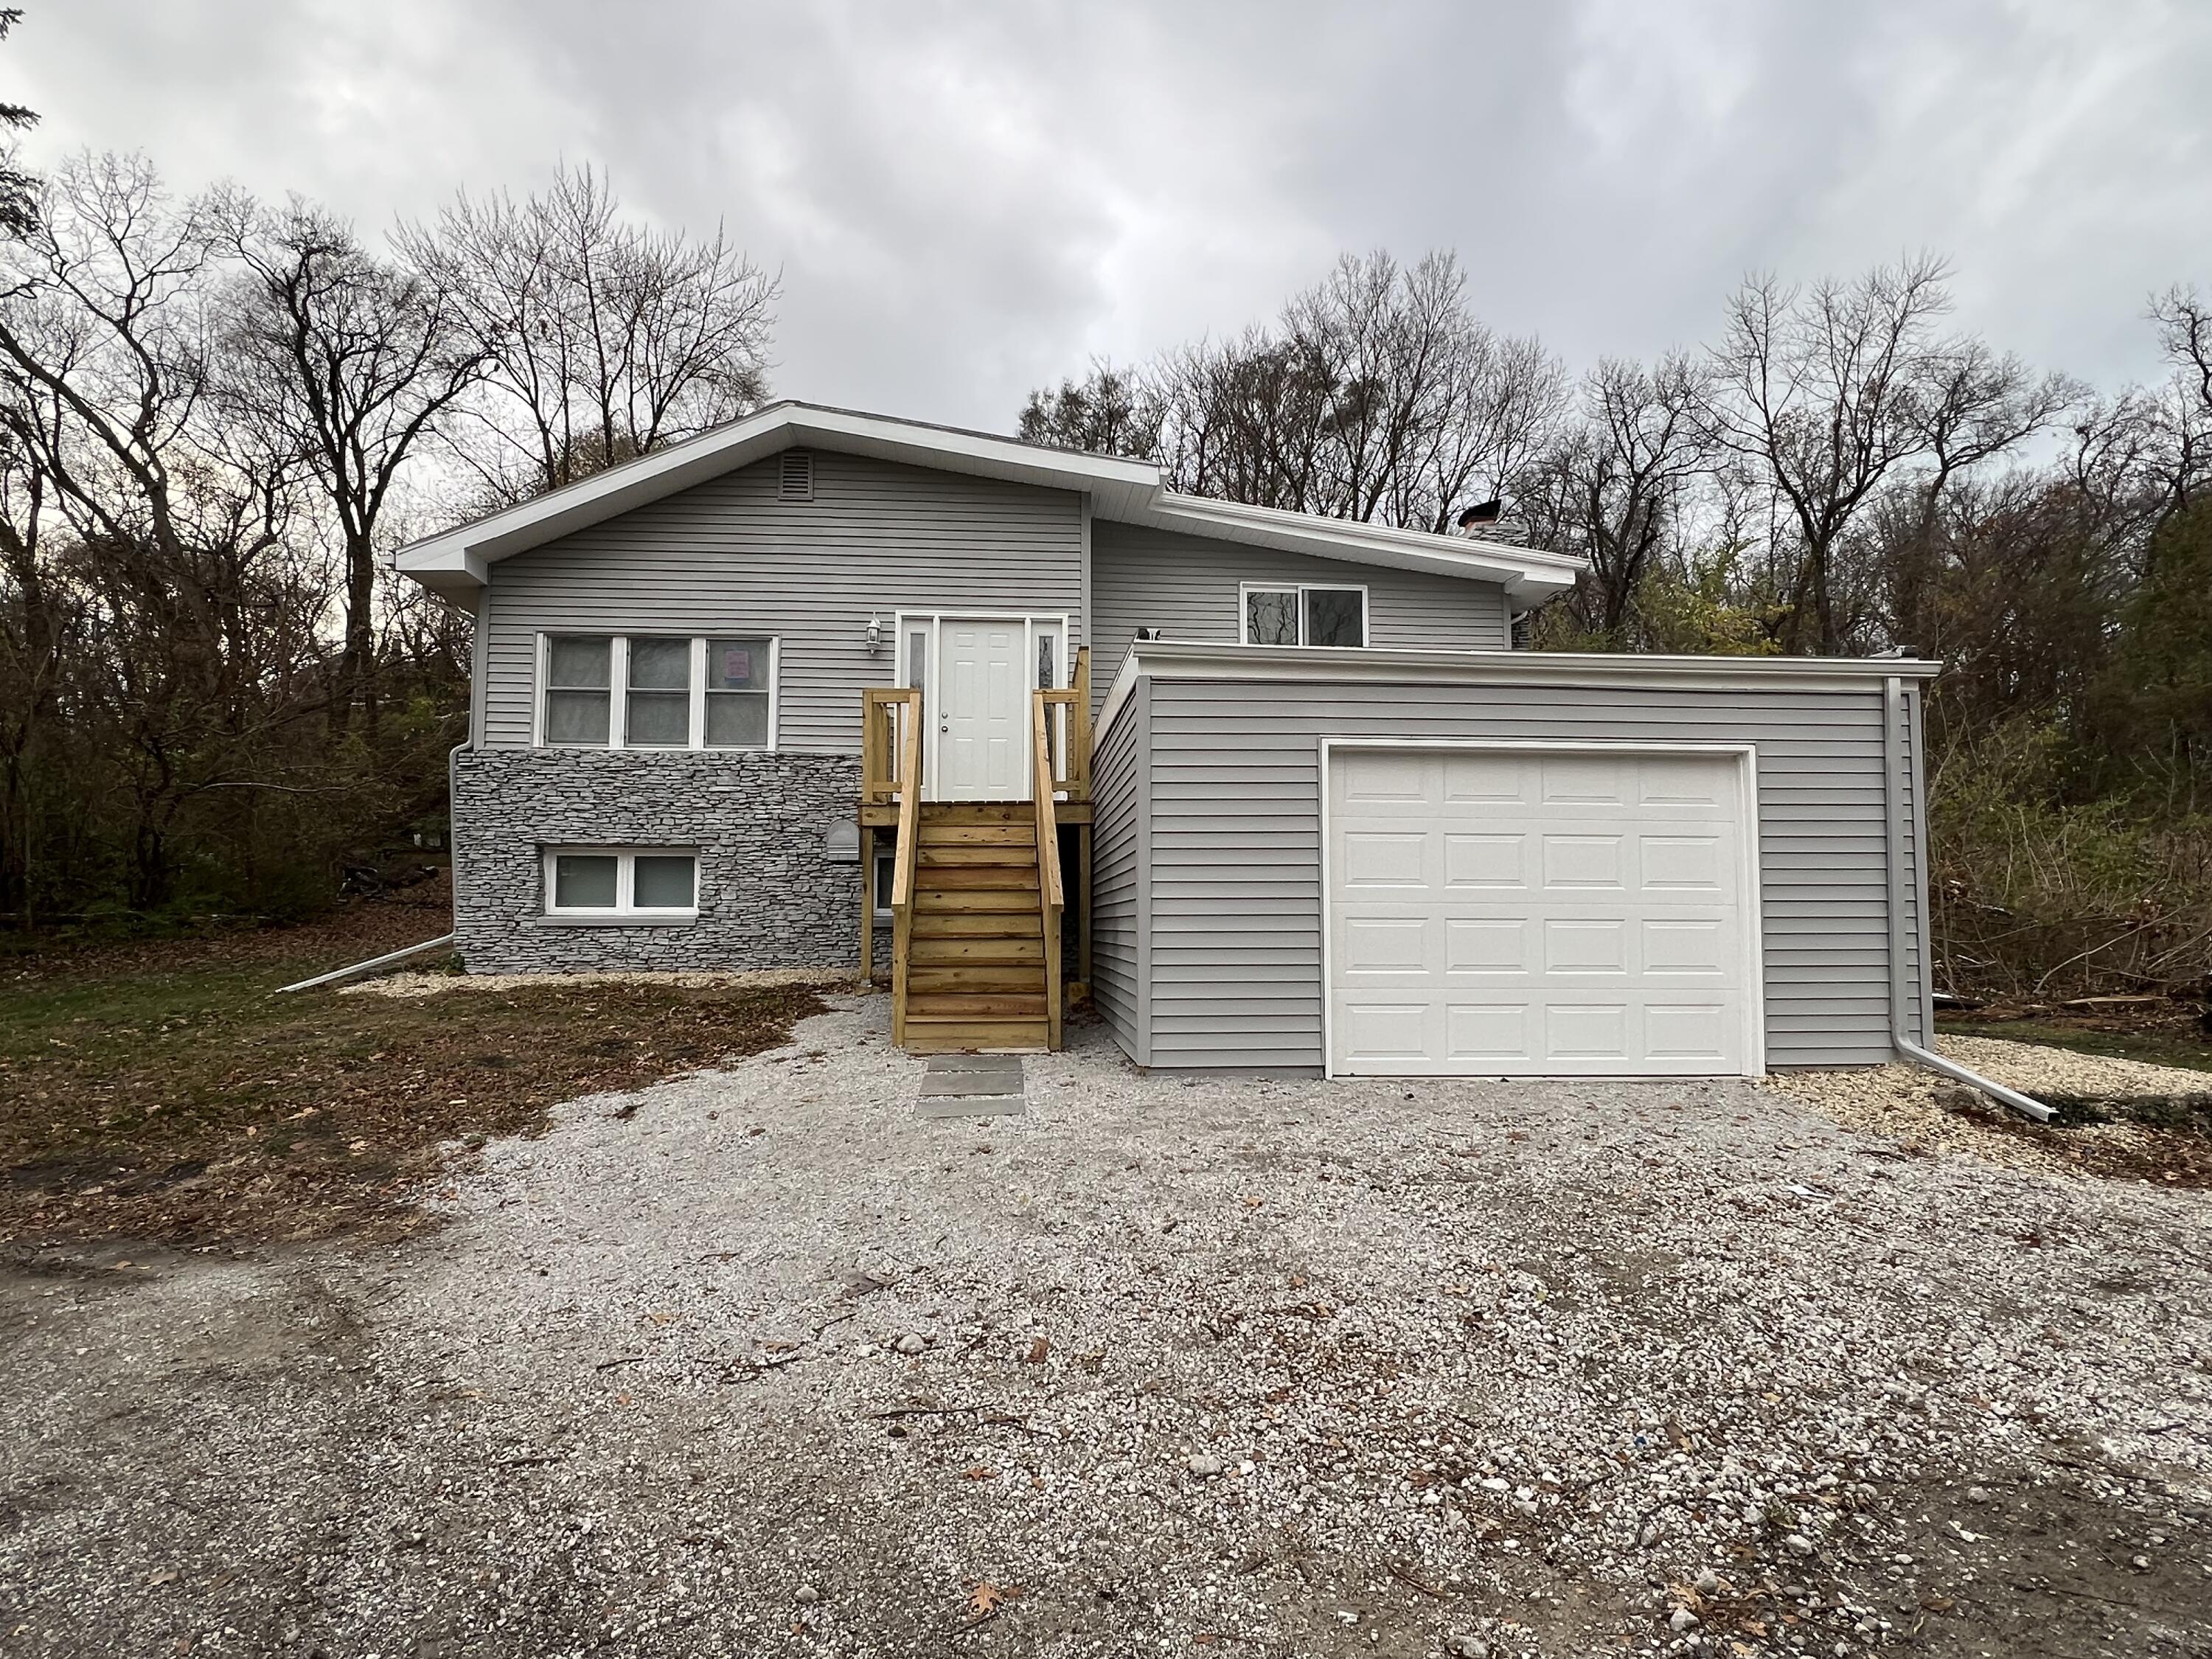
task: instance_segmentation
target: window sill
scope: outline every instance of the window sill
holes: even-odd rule
[[[595,915],[540,915],[533,918],[531,925],[554,927],[677,927],[695,925],[699,919],[696,911],[678,914],[650,914]]]

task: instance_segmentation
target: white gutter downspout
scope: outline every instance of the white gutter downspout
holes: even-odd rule
[[[1906,878],[1903,859],[1905,813],[1899,783],[1903,760],[1899,732],[1904,709],[1901,677],[1892,675],[1884,679],[1883,745],[1887,829],[1885,864],[1887,880],[1891,1035],[1894,1048],[1906,1060],[1967,1085],[2037,1121],[2047,1123],[2056,1115],[2050,1107],[1952,1061],[1913,1041],[1907,1028],[1907,975]],[[1923,961],[1923,972],[1932,974],[1932,963]],[[1919,849],[1924,862],[1928,849]]]

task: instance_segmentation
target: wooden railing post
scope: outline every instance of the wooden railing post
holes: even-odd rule
[[[904,1044],[912,929],[912,903],[919,839],[919,811],[921,791],[921,725],[919,690],[904,689],[885,693],[872,692],[892,714],[897,738],[896,786],[899,811],[891,902],[893,919],[893,1034],[895,1042]]]
[[[1032,787],[1045,977],[1048,1049],[1058,1050],[1062,1045],[1064,1012],[1060,938],[1064,892],[1057,837],[1054,770],[1048,737],[1052,700],[1060,694],[1040,690],[1032,696]]]

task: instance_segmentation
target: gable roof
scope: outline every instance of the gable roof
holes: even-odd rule
[[[795,447],[839,452],[1090,495],[1093,517],[1336,559],[1501,583],[1516,603],[1533,604],[1572,585],[1580,561],[1520,546],[1253,507],[1180,494],[1165,489],[1155,463],[1035,446],[999,435],[785,400],[696,437],[403,548],[395,558],[395,568],[432,591],[462,599],[485,584],[491,564]]]

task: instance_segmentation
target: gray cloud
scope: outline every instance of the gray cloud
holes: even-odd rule
[[[720,220],[761,261],[784,270],[779,392],[1004,428],[1027,389],[1105,352],[1123,358],[1266,315],[1343,249],[1457,247],[1484,314],[1504,329],[1539,331],[1573,362],[1697,340],[1712,329],[1721,296],[1747,268],[1812,277],[1929,246],[1955,258],[1961,319],[2036,361],[2111,384],[2150,370],[2146,294],[2176,280],[2212,281],[2212,9],[2187,0],[2068,8],[1913,3],[1779,8],[1758,0],[1588,0],[1556,6],[1233,4],[585,4],[583,0],[37,0],[0,57],[0,88],[45,112],[32,160],[76,144],[146,149],[181,188],[228,176],[269,194],[297,188],[373,224],[429,212],[456,187],[532,189],[559,156],[604,162],[634,209],[698,229]]]

